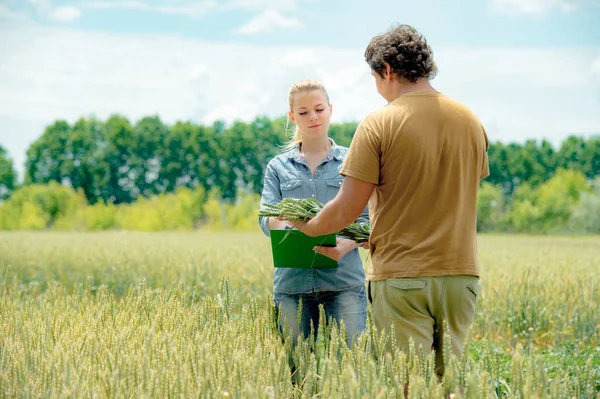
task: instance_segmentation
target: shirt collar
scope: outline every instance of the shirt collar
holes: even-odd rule
[[[332,146],[327,156],[327,160],[335,159],[339,161],[343,160],[343,148],[335,143],[335,142],[332,138],[328,138],[332,145]],[[300,153],[299,144],[297,144],[293,149],[288,152],[287,157],[298,162],[302,159],[302,154]]]

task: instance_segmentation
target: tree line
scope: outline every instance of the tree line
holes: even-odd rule
[[[208,126],[182,120],[168,126],[157,116],[147,116],[132,124],[126,117],[114,114],[104,121],[94,118],[81,118],[72,124],[60,119],[47,126],[42,134],[27,150],[24,181],[18,186],[13,163],[4,149],[0,147],[0,201],[6,201],[12,193],[31,185],[46,185],[53,182],[81,193],[90,206],[99,203],[119,206],[158,196],[164,196],[181,189],[198,190],[219,197],[220,203],[234,205],[239,196],[261,194],[264,169],[269,159],[279,153],[290,137],[294,126],[284,117],[273,119],[261,116],[249,122],[236,121],[228,127],[221,121]],[[489,149],[490,176],[483,183],[481,196],[496,204],[493,212],[481,203],[480,230],[515,230],[515,226],[532,221],[516,221],[514,212],[529,216],[552,211],[540,210],[540,197],[553,178],[559,181],[554,189],[573,195],[574,203],[579,203],[579,192],[594,192],[594,179],[600,175],[600,136],[584,138],[573,135],[568,137],[555,149],[548,140],[527,140],[523,144],[491,142]],[[330,125],[330,135],[338,144],[349,146],[357,126],[356,121]],[[575,173],[569,176],[564,171]]]

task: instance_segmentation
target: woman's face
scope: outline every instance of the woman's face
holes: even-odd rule
[[[296,123],[301,133],[303,138],[307,138],[322,135],[327,135],[332,110],[332,106],[328,102],[324,94],[319,90],[311,90],[313,91],[301,92],[294,95],[293,104],[293,109],[289,114],[290,119]]]

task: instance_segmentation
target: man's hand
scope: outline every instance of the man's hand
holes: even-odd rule
[[[287,221],[285,216],[279,216],[277,220],[288,223],[298,230],[309,236],[313,237],[318,234],[311,234],[310,220],[307,222],[291,222]],[[360,244],[355,244],[359,247],[361,247],[366,250],[370,250],[370,245],[368,241],[366,241]],[[352,240],[347,240],[354,242]],[[330,246],[326,248],[331,248]]]
[[[343,238],[336,238],[336,246],[334,247],[314,246],[313,250],[336,261],[338,261],[347,253],[358,247],[355,241]]]
[[[346,176],[344,182],[335,198],[324,205],[323,209],[319,211],[315,217],[306,223],[293,223],[295,228],[312,237],[334,233],[338,232],[359,218],[367,205],[370,197],[374,190],[376,184]],[[278,218],[281,220],[286,219],[285,215]]]

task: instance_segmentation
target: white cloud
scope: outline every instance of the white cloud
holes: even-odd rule
[[[243,25],[234,31],[237,33],[247,35],[270,32],[274,30],[284,29],[301,30],[306,28],[297,18],[290,18],[283,15],[276,11],[268,9],[259,14]]]
[[[437,51],[437,59],[440,69],[440,75],[436,80],[447,92],[470,106],[482,119],[492,140],[521,142],[530,138],[540,139],[545,138],[557,145],[567,134],[579,134],[600,133],[600,105],[599,90],[590,85],[592,64],[600,49],[596,48],[568,48],[523,49],[442,49]]]
[[[311,2],[315,0],[158,0],[79,0],[76,7],[72,5],[53,8],[51,0],[26,0],[25,4],[29,7],[16,7],[22,5],[22,0],[4,0],[5,4],[0,0],[0,19],[27,19],[27,13],[32,11],[40,17],[60,22],[70,22],[80,17],[82,13],[81,9],[103,10],[126,9],[182,16],[193,19],[203,19],[210,11],[221,10],[249,10],[262,12],[244,30],[261,30],[265,26],[269,29],[273,27],[293,28],[303,26],[298,20],[281,16],[280,12],[293,10],[297,8],[300,2]]]
[[[492,8],[498,12],[513,15],[525,14],[536,15],[543,15],[550,11],[550,10],[557,9],[564,12],[573,11],[578,5],[577,0],[492,0]]]
[[[597,100],[600,108],[600,53],[593,63],[591,69],[591,80],[592,86],[594,89],[596,93]]]
[[[0,20],[12,20],[19,19],[23,17],[22,14],[15,11],[12,11],[8,6],[0,4]]]
[[[46,6],[50,5],[50,0],[27,0],[27,3],[37,6]]]
[[[150,4],[144,1],[140,0],[125,0],[121,1],[107,0],[99,0],[97,1],[90,1],[85,3],[85,6],[92,8],[104,9],[123,8],[134,8],[142,9],[140,8],[150,7]]]
[[[23,22],[27,22],[31,13],[43,18],[47,15],[51,8],[49,0],[0,0],[0,20],[5,20]]]
[[[292,48],[276,60],[276,65],[277,69],[281,69],[283,71],[288,68],[296,66],[303,65],[314,64],[318,62],[318,55],[316,49],[312,48]]]
[[[37,16],[41,18],[48,18],[48,16],[52,10],[52,5],[50,0],[27,0],[26,3],[31,6],[30,10],[32,9]],[[23,9],[23,15],[27,15],[26,9]]]
[[[258,10],[269,9],[281,11],[291,10],[296,8],[299,2],[298,0],[229,0],[223,4],[223,9],[245,9]]]
[[[0,144],[6,146],[22,171],[26,147],[42,133],[45,126],[58,119],[65,119],[72,123],[79,117],[93,115],[104,121],[111,113],[124,114],[133,124],[143,116],[158,114],[166,124],[185,119],[208,125],[218,119],[231,123],[234,119],[249,121],[260,115],[281,116],[287,113],[287,93],[292,83],[298,79],[315,78],[325,83],[334,107],[333,122],[358,121],[385,102],[378,94],[363,57],[363,48],[349,49],[287,46],[259,46],[213,43],[167,35],[138,35],[80,31],[61,27],[42,27],[32,24],[0,25],[0,129]],[[481,117],[492,141],[522,141],[527,138],[546,138],[557,144],[569,133],[586,135],[600,130],[600,48],[495,49],[471,48],[436,48],[436,55],[441,74],[433,81],[436,88],[467,104]]]
[[[36,140],[43,133],[47,120],[35,119],[14,118],[0,115],[0,145],[6,149],[13,160],[13,164],[19,175],[19,180],[22,180],[24,172],[24,166],[26,159],[26,150],[28,145]]]
[[[593,63],[591,69],[592,74],[597,77],[600,77],[600,55]]]
[[[62,6],[58,7],[51,11],[48,17],[50,20],[58,22],[64,22],[66,23],[71,22],[81,17],[82,13],[80,9],[70,6]]]
[[[8,0],[5,5],[0,4],[0,19],[16,21],[23,23],[31,23],[31,14],[36,15],[40,18],[56,22],[67,23],[71,22],[81,17],[82,13],[79,8],[71,6],[66,6],[52,7],[50,0],[28,0],[22,4],[22,2]]]
[[[218,6],[214,0],[198,1],[190,1],[176,2],[179,4],[173,4],[173,2],[162,2],[158,4],[150,3],[146,1],[136,0],[110,1],[108,0],[103,0],[99,1],[92,1],[88,3],[83,3],[86,7],[98,9],[130,9],[146,11],[167,14],[184,16],[194,19],[199,19],[203,17],[212,9]]]

